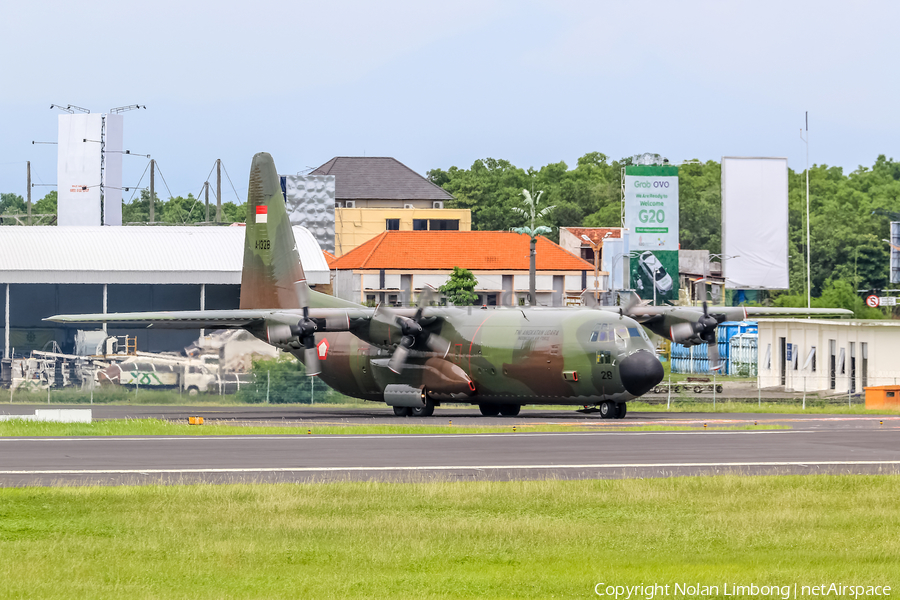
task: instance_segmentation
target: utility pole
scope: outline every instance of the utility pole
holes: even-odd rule
[[[30,161],[27,161],[27,225],[32,226],[32,217],[31,180],[31,172]]]
[[[208,224],[210,220],[209,192],[209,183],[208,181],[204,183],[205,199],[205,220]]]
[[[222,218],[221,203],[221,159],[217,159],[216,163],[217,183],[216,202],[217,200],[216,217],[216,223],[221,223]]]
[[[149,223],[152,224],[155,222],[155,209],[154,205],[155,195],[155,159],[151,159],[150,168],[150,187],[149,210]]]

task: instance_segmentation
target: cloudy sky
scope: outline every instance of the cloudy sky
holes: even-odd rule
[[[98,112],[139,102],[148,108],[125,115],[125,148],[155,157],[173,195],[198,194],[216,158],[221,158],[242,200],[251,156],[258,151],[271,152],[281,173],[293,173],[321,165],[334,156],[393,156],[423,174],[431,168],[468,167],[479,157],[505,158],[521,168],[563,161],[571,166],[585,153],[598,150],[616,158],[643,152],[659,152],[674,162],[693,158],[718,160],[723,156],[787,156],[793,169],[803,169],[805,147],[799,136],[806,110],[810,115],[810,162],[854,169],[884,154],[900,159],[897,61],[900,2],[714,2],[491,1],[247,1],[61,2],[0,0],[0,192],[25,193],[25,161],[31,160],[35,183],[56,182],[56,146],[31,145],[31,141],[56,141],[58,111],[49,109],[51,103],[76,105]],[[125,157],[124,185],[135,185],[146,167],[146,158]],[[35,188],[35,199],[53,188]],[[225,200],[235,198],[227,182]]]

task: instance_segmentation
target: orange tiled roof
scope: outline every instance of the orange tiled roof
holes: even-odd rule
[[[508,270],[527,271],[529,267],[529,251],[530,239],[527,235],[508,232],[478,231],[386,231],[339,258],[329,265],[331,269],[377,269],[448,270],[456,266],[472,270]],[[536,247],[536,269],[547,271],[573,271],[594,270],[592,264],[577,257],[545,238],[538,237]]]

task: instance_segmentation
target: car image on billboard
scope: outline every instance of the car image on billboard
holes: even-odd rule
[[[640,256],[638,260],[640,266],[650,280],[654,281],[657,291],[662,294],[666,294],[673,289],[673,280],[657,257],[651,251],[645,251]]]

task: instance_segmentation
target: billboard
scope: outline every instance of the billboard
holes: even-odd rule
[[[102,114],[60,114],[58,118],[58,162],[57,166],[58,216],[58,226],[93,226],[100,225],[100,201]]]
[[[104,122],[103,141],[104,139],[102,159],[104,160],[103,171],[103,224],[111,226],[122,226],[122,184],[123,116],[119,114],[103,114]]]
[[[722,157],[722,265],[727,289],[789,289],[788,254],[788,166],[786,158],[750,157]]]
[[[123,121],[122,115],[93,114],[63,114],[58,116],[58,162],[57,166],[58,226],[70,226],[121,225]],[[104,201],[101,220],[101,193]]]
[[[625,167],[625,219],[624,224],[629,233],[631,286],[642,299],[655,299],[657,303],[677,301],[679,292],[678,272],[679,220],[678,167],[668,166],[633,165]]]

